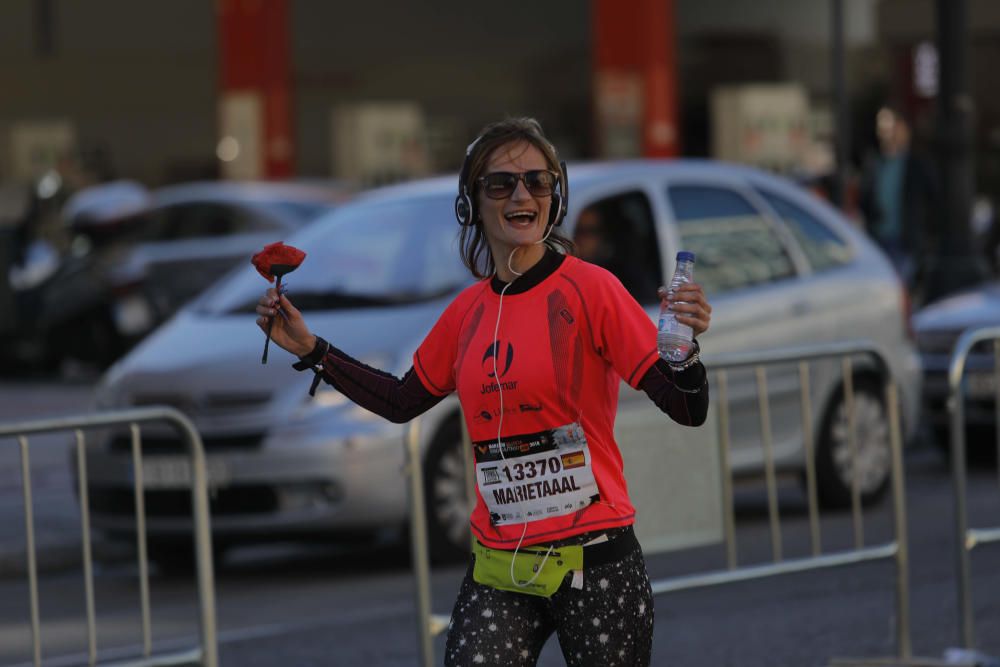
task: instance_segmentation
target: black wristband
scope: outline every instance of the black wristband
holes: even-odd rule
[[[300,360],[292,365],[294,369],[300,371],[309,368],[315,368],[321,363],[329,350],[330,344],[324,339],[316,335],[316,342],[312,350],[306,355],[299,357]]]

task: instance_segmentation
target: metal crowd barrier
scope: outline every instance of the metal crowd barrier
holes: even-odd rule
[[[953,483],[955,498],[958,605],[961,639],[964,648],[973,649],[975,644],[975,626],[972,607],[970,552],[976,546],[993,542],[1000,542],[1000,527],[976,529],[969,529],[968,524],[966,497],[967,478],[964,405],[965,391],[962,380],[969,353],[978,342],[993,340],[994,366],[993,370],[995,411],[994,423],[997,427],[997,453],[1000,461],[1000,327],[978,327],[966,331],[958,338],[950,358],[948,375],[949,391],[947,406],[950,412],[950,429]],[[998,463],[998,475],[1000,475],[1000,463]]]
[[[720,355],[705,362],[716,374],[715,392],[720,412],[718,423],[723,485],[723,501],[727,570],[652,581],[652,587],[655,594],[892,558],[896,565],[896,633],[897,657],[904,659],[912,657],[909,610],[909,562],[900,416],[897,389],[880,348],[864,340],[817,346],[805,346],[774,352]],[[844,394],[848,417],[852,465],[857,460],[858,448],[854,409],[853,356],[869,356],[885,381],[884,394],[890,429],[892,497],[895,539],[880,545],[865,546],[864,539],[860,490],[857,475],[852,478],[851,501],[854,549],[826,554],[821,553],[813,435],[805,425],[812,423],[811,411],[809,362],[841,357]],[[728,467],[729,449],[727,385],[727,372],[739,368],[754,368],[757,379],[761,432],[765,457],[765,473],[773,560],[771,564],[737,567],[735,557],[735,512],[732,500],[732,475]],[[799,368],[807,494],[812,557],[782,560],[775,467],[772,455],[771,428],[767,397],[766,366],[797,363]]]
[[[896,567],[896,641],[898,658],[912,658],[909,605],[909,560],[898,392],[881,350],[868,341],[850,341],[835,344],[803,346],[779,351],[717,355],[706,359],[706,367],[714,374],[713,401],[719,406],[718,435],[723,498],[722,503],[727,569],[652,581],[653,595],[670,592],[885,559],[894,559]],[[853,357],[866,356],[872,360],[881,377],[885,378],[885,401],[890,427],[892,493],[895,539],[881,545],[865,546],[864,541],[860,491],[857,475],[853,479],[851,497],[854,549],[834,553],[821,553],[818,502],[812,428],[803,427],[811,546],[811,557],[786,560],[782,559],[775,464],[772,456],[771,427],[767,396],[767,366],[797,364],[799,369],[802,423],[812,425],[809,361],[841,358],[845,401],[848,414],[852,463],[857,460],[858,448],[854,410]],[[765,458],[765,469],[773,563],[737,567],[732,474],[729,464],[729,448],[727,378],[730,370],[753,368],[756,375],[761,435]],[[416,587],[418,643],[422,667],[434,665],[433,637],[448,626],[449,616],[432,614],[427,536],[420,448],[420,421],[415,418],[405,430],[411,505],[411,544]],[[474,487],[468,434],[464,432],[467,480],[470,489]]]
[[[214,589],[205,456],[201,438],[191,421],[178,410],[168,407],[148,407],[86,415],[61,417],[0,425],[0,438],[15,437],[20,447],[23,483],[33,657],[35,667],[42,666],[37,565],[34,534],[33,508],[28,435],[74,430],[76,439],[76,460],[78,476],[88,644],[88,665],[97,665],[96,619],[88,495],[85,429],[128,424],[130,428],[134,471],[134,492],[137,527],[137,546],[140,576],[140,598],[143,647],[142,658],[114,663],[114,667],[150,667],[186,664],[218,667]],[[139,424],[145,422],[167,422],[176,426],[188,444],[192,463],[192,503],[200,614],[201,646],[176,652],[153,655],[152,642],[141,439]]]

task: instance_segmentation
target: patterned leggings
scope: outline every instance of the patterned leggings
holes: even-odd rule
[[[475,582],[470,564],[454,607],[447,637],[445,667],[463,667],[479,665],[535,666],[546,639],[555,631],[568,667],[646,667],[650,663],[653,627],[653,606],[651,589],[641,549],[637,548],[621,560],[585,570],[583,590],[571,588],[568,574],[559,590],[550,598],[498,590]]]

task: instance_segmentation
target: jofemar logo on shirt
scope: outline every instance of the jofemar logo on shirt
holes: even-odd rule
[[[514,358],[514,349],[512,343],[507,342],[505,346],[501,340],[494,340],[485,350],[482,359],[482,365],[485,375],[494,381],[482,383],[481,395],[494,393],[500,390],[508,391],[517,389],[518,380],[503,380],[511,368]]]

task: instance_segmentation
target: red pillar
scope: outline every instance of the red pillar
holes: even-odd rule
[[[640,155],[648,157],[676,157],[680,152],[677,105],[674,6],[673,0],[633,0],[627,4],[616,0],[593,0],[593,30],[595,117],[598,150],[604,157],[626,157]]]
[[[289,46],[289,0],[218,0],[219,86],[220,139],[229,143],[225,146],[220,143],[220,157],[223,161],[223,172],[234,178],[287,178],[293,174],[294,152],[291,106],[291,74]]]

